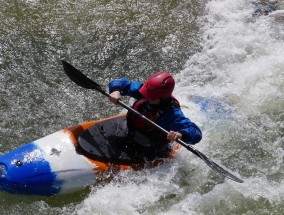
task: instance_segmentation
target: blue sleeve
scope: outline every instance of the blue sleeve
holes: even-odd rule
[[[111,93],[114,91],[120,91],[121,95],[124,96],[130,96],[136,99],[141,99],[142,97],[142,96],[139,91],[143,84],[140,82],[130,81],[126,78],[122,77],[122,78],[116,80],[112,80],[109,84],[109,92]]]
[[[169,131],[171,130],[180,132],[182,135],[182,139],[183,141],[191,144],[195,144],[199,142],[202,138],[202,133],[200,129],[196,124],[192,122],[186,117],[184,115],[181,109],[176,107],[173,107],[164,113],[164,114],[157,122],[158,124],[164,128]]]

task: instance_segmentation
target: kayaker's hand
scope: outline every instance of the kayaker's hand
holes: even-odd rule
[[[167,136],[167,139],[171,141],[176,141],[174,140],[181,139],[182,138],[182,134],[178,132],[172,131],[170,131]]]
[[[112,103],[116,104],[119,102],[117,101],[121,99],[121,95],[119,91],[115,91],[111,93],[109,99]]]

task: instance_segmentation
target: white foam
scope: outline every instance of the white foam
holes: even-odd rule
[[[245,183],[241,184],[228,180],[217,179],[206,164],[188,151],[184,150],[173,166],[169,164],[154,170],[149,175],[144,172],[123,175],[127,183],[112,183],[106,186],[94,190],[77,209],[77,214],[175,214],[237,214],[255,210],[252,205],[259,205],[261,213],[262,200],[280,207],[284,198],[284,181],[276,178],[268,179],[271,174],[281,174],[280,167],[283,160],[283,150],[281,150],[281,139],[275,130],[280,123],[269,118],[269,113],[273,110],[279,111],[284,100],[283,96],[284,46],[284,28],[268,16],[262,17],[252,23],[252,14],[253,10],[252,1],[240,0],[212,0],[207,3],[207,15],[201,19],[200,23],[203,34],[203,50],[190,57],[183,70],[176,76],[177,84],[175,93],[180,101],[186,115],[203,128],[204,138],[196,147],[218,163],[225,165],[230,169],[236,169],[233,173],[244,179]],[[230,105],[237,113],[236,121],[232,120],[222,121],[214,124],[212,120],[202,116],[198,108],[189,98],[193,96],[199,96],[205,98],[216,98]],[[278,168],[269,171],[270,166],[276,164]],[[254,121],[249,118],[259,117],[258,121]],[[267,142],[263,141],[271,137]],[[242,174],[238,175],[238,169]]]

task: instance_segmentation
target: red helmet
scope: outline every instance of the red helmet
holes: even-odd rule
[[[158,72],[149,77],[143,85],[139,90],[139,91],[143,96],[144,98],[152,100],[160,99],[160,98],[164,99],[169,98],[172,94],[175,85],[175,81],[171,74],[167,72]]]

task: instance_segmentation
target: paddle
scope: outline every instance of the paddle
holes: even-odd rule
[[[110,96],[106,91],[101,88],[102,87],[87,77],[85,75],[70,64],[64,61],[62,61],[64,69],[65,72],[70,79],[78,85],[84,88],[88,89],[92,89],[98,91],[104,95],[108,97],[110,97]],[[210,167],[215,171],[224,176],[230,179],[240,183],[243,183],[244,181],[233,175],[210,159],[205,155],[196,149],[182,141],[182,140],[179,139],[175,141],[177,142],[191,152],[200,158]],[[119,106],[120,105],[144,120],[161,131],[167,135],[169,132],[149,119],[132,108],[123,103],[120,99],[118,102]]]

